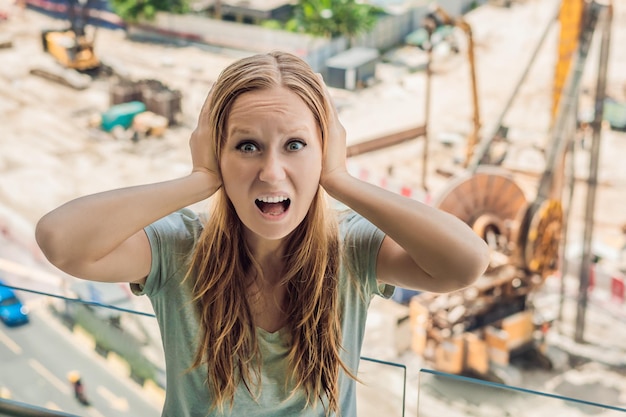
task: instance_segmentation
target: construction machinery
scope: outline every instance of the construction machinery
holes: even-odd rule
[[[429,35],[429,39],[439,29],[445,27],[455,27],[461,29],[467,38],[467,57],[469,65],[470,73],[471,96],[473,113],[472,118],[473,128],[467,138],[466,157],[463,163],[464,168],[468,166],[472,158],[472,153],[479,139],[479,133],[481,125],[477,83],[476,78],[476,72],[473,35],[471,26],[461,17],[451,17],[445,10],[435,3],[431,5],[432,11],[428,13],[424,21],[424,25]]]
[[[481,166],[475,171],[464,174],[451,181],[435,201],[434,206],[455,215],[472,227],[474,231],[486,241],[492,250],[492,258],[488,270],[471,286],[459,291],[447,294],[420,293],[412,298],[409,305],[412,334],[412,349],[433,363],[435,370],[456,374],[463,374],[515,385],[517,381],[516,370],[509,366],[511,358],[521,353],[531,353],[540,365],[550,368],[551,363],[546,354],[545,335],[552,318],[541,317],[532,305],[532,295],[543,283],[546,277],[556,270],[562,222],[562,210],[558,200],[546,200],[537,205],[529,201],[522,189],[505,169],[495,166]]]
[[[86,29],[90,0],[80,5],[78,0],[68,0],[67,11],[69,23],[68,28],[58,30],[54,29],[42,31],[42,38],[43,50],[48,53],[65,68],[85,72],[97,70],[101,67],[101,63],[94,50],[95,29],[89,37]]]
[[[561,246],[567,225],[567,208],[572,201],[563,203],[562,193],[567,179],[566,164],[577,124],[577,100],[580,90],[581,78],[596,29],[601,27],[603,49],[600,54],[597,96],[598,104],[603,101],[603,88],[600,84],[606,77],[607,44],[610,31],[610,7],[593,1],[585,8],[572,66],[544,149],[545,168],[538,182],[536,195],[530,199],[502,163],[503,157],[494,157],[491,148],[496,140],[507,141],[501,117],[491,135],[486,135],[478,149],[471,152],[472,162],[462,174],[451,180],[432,204],[460,218],[487,242],[492,250],[492,259],[487,271],[472,286],[447,294],[420,293],[410,299],[411,348],[431,363],[436,370],[456,374],[464,374],[513,385],[518,382],[518,371],[510,365],[512,358],[523,355],[542,367],[550,368],[555,364],[545,338],[554,317],[545,317],[534,306],[533,295],[543,284],[546,278],[559,270]]]

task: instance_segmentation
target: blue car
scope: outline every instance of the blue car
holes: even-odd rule
[[[28,308],[22,304],[22,303],[11,288],[5,286],[4,282],[0,279],[0,320],[8,326],[16,326],[29,323]]]

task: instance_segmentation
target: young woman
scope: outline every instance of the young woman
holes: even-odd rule
[[[368,304],[373,295],[391,296],[394,286],[445,293],[471,284],[488,267],[488,247],[467,225],[454,216],[353,178],[346,169],[345,133],[321,78],[301,59],[288,53],[277,52],[244,58],[225,69],[210,92],[190,141],[193,168],[188,176],[164,182],[110,191],[75,199],[45,215],[37,225],[36,239],[49,260],[63,271],[86,280],[130,283],[135,293],[149,296],[160,326],[166,359],[167,385],[163,416],[316,416],[331,415],[356,417],[355,382]],[[212,206],[204,216],[185,207],[211,197]],[[341,212],[331,209],[325,193],[348,208]]]

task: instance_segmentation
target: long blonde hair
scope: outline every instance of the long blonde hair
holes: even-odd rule
[[[253,396],[259,394],[261,362],[254,321],[247,295],[254,280],[262,276],[262,271],[246,243],[242,224],[222,187],[214,197],[212,210],[192,258],[187,278],[192,280],[192,291],[200,322],[199,344],[192,369],[204,364],[207,369],[207,381],[215,399],[212,406],[221,408],[227,403],[233,404],[235,392],[241,382]],[[285,380],[293,382],[292,394],[301,389],[305,392],[308,406],[317,404],[318,398],[325,406],[327,415],[339,412],[339,394],[338,379],[341,368],[351,377],[355,377],[340,359],[341,341],[340,316],[338,302],[338,278],[340,246],[336,219],[330,212],[320,186],[303,222],[285,239],[284,269],[281,281],[287,292],[285,311],[291,343],[288,358],[291,374]],[[210,139],[219,158],[225,142],[229,115],[236,98],[247,92],[283,86],[298,94],[312,112],[320,128],[323,152],[326,153],[330,108],[325,96],[322,82],[304,60],[287,53],[275,52],[245,58],[230,65],[221,74],[212,90],[208,120],[212,130]]]

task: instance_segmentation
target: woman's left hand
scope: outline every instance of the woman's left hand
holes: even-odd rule
[[[338,113],[334,104],[331,96],[326,86],[322,80],[324,91],[329,113],[329,123],[328,130],[327,147],[323,162],[320,184],[328,191],[327,184],[336,178],[341,177],[348,173],[346,163],[346,130],[339,120]]]

